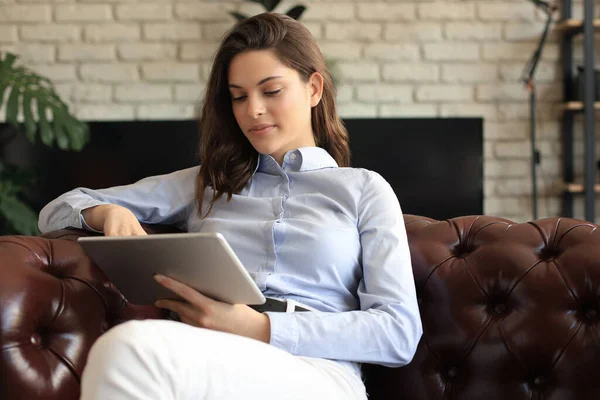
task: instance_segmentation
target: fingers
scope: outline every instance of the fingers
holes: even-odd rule
[[[154,278],[158,283],[177,294],[190,303],[202,309],[208,309],[212,300],[205,296],[201,294],[189,286],[182,283],[174,279],[161,275],[157,274]]]

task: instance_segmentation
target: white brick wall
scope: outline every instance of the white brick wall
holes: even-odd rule
[[[276,11],[285,11],[299,2],[308,6],[302,20],[317,39],[328,61],[334,63],[338,81],[338,107],[342,117],[453,117],[480,116],[484,118],[485,213],[523,221],[531,217],[529,166],[528,94],[518,82],[522,69],[535,47],[544,22],[531,3],[508,0],[484,0],[460,2],[452,0],[283,0]],[[79,117],[87,120],[192,118],[204,90],[211,58],[221,36],[235,21],[227,12],[234,9],[251,15],[262,11],[256,3],[240,0],[85,0],[0,0],[0,48],[22,55],[22,62],[49,77]],[[559,213],[560,152],[560,113],[561,87],[559,35],[552,33],[537,70],[538,94],[538,131],[542,160],[540,168],[540,217]],[[577,154],[582,153],[582,146],[577,144]]]

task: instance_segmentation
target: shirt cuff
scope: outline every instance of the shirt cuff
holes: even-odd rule
[[[97,233],[105,233],[102,231],[100,231],[93,228],[88,225],[85,220],[82,214],[82,211],[84,210],[80,210],[79,213],[79,218],[81,225],[82,228],[89,231]]]
[[[299,336],[297,319],[295,313],[275,312],[265,312],[270,320],[270,328],[271,332],[270,339],[270,344],[280,349],[292,354],[295,354]]]

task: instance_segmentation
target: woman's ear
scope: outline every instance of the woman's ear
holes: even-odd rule
[[[319,72],[314,72],[309,78],[309,83],[308,81],[310,93],[310,104],[312,108],[318,105],[322,97],[323,89],[323,77]]]

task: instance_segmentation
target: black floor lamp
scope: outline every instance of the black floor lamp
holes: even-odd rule
[[[546,41],[552,20],[553,13],[557,10],[557,6],[551,4],[543,0],[529,0],[545,13],[547,17],[545,27],[537,47],[530,58],[525,67],[521,76],[521,80],[524,84],[529,92],[530,96],[530,127],[531,149],[531,167],[532,189],[532,202],[533,220],[538,219],[538,205],[537,174],[537,166],[540,162],[540,153],[536,146],[535,122],[535,100],[536,102],[534,76],[537,65],[541,57],[543,47]]]

